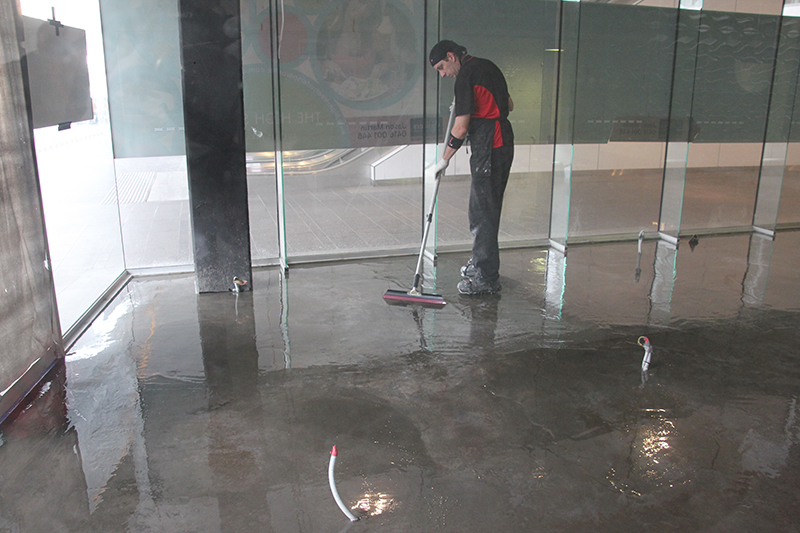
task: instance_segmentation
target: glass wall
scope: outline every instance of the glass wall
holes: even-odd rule
[[[492,4],[492,8],[487,10],[485,3],[442,0],[441,5],[441,39],[452,40],[467,48],[469,54],[492,60],[504,73],[515,108],[509,115],[515,138],[515,155],[504,201],[499,240],[504,244],[544,241],[548,236],[554,142],[555,112],[559,42],[559,3],[541,0],[526,1],[504,0]],[[470,188],[469,151],[468,145],[456,154],[447,170],[439,195],[438,228],[438,245],[448,247],[469,248],[472,242],[467,215],[467,207]],[[440,115],[446,117],[453,98],[454,80],[445,77],[439,84]],[[443,142],[445,132],[441,132],[438,142]]]
[[[422,175],[440,148],[452,93],[452,79],[438,80],[426,60],[429,47],[442,37],[464,44],[472,54],[493,59],[505,73],[516,106],[510,118],[515,131],[515,159],[506,199],[500,238],[504,245],[546,242],[554,233],[577,240],[633,236],[641,231],[678,233],[750,227],[753,220],[781,18],[769,2],[743,7],[766,13],[729,12],[725,2],[651,0],[636,4],[506,0],[487,11],[483,2],[358,0],[243,0],[241,24],[252,251],[255,264],[378,254],[416,249],[426,205]],[[112,105],[123,115],[115,127],[118,182],[135,174],[154,184],[145,202],[121,202],[128,267],[192,263],[181,122],[176,8],[148,0],[133,7],[108,6],[107,43],[115,60],[109,60]],[[470,248],[466,208],[469,186],[468,149],[459,151],[440,188],[435,240],[441,250]],[[668,137],[681,140],[682,153],[667,153]],[[557,131],[566,141],[560,158],[555,149]],[[551,217],[551,205],[562,205],[563,221]],[[785,178],[785,194],[792,194],[792,166]],[[145,39],[142,32],[157,23],[156,38]],[[781,221],[792,218],[783,206]]]
[[[127,269],[180,266],[190,269],[193,262],[183,120],[178,8],[177,3],[152,0],[129,3],[100,0],[103,23],[117,186]]]
[[[667,143],[665,148],[664,173],[658,228],[659,236],[673,244],[677,244],[680,230],[686,178],[686,171],[689,147],[697,132],[692,115],[692,108],[697,60],[697,44],[700,34],[700,2],[695,3],[681,2],[679,6],[675,39],[675,50],[670,102],[670,116],[667,128]],[[664,252],[664,246],[659,246],[658,251]]]
[[[576,89],[574,105],[574,145],[569,236],[575,238],[605,235],[630,234],[657,229],[673,71],[677,10],[636,5],[622,5],[581,2]]]
[[[686,233],[712,228],[744,228],[752,226],[754,210],[777,47],[780,16],[703,10],[698,45],[692,113],[698,132],[689,150],[682,229]]]
[[[125,270],[116,191],[100,18],[97,2],[68,0],[21,0],[21,15],[45,21],[39,30],[55,37],[56,27],[47,20],[57,21],[66,26],[84,30],[91,96],[94,116],[91,120],[72,123],[69,127],[55,125],[34,129],[34,137],[39,177],[62,331],[66,333],[84,313]],[[26,34],[25,50],[29,54],[35,53],[44,41],[45,35]],[[63,63],[58,61],[53,66],[55,73]]]
[[[669,238],[700,231],[743,230],[753,227],[759,183],[765,192],[769,175],[783,172],[783,163],[763,151],[768,134],[782,129],[776,124],[766,129],[771,106],[775,124],[782,112],[792,110],[791,98],[780,97],[797,89],[789,67],[800,58],[791,42],[798,32],[781,12],[780,0],[752,3],[692,0],[628,2],[525,2],[509,0],[487,12],[480,3],[442,1],[442,36],[466,45],[471,53],[492,58],[505,73],[518,110],[510,116],[516,132],[516,158],[504,211],[501,240],[506,244],[549,236],[556,245],[576,240],[629,238],[643,231]],[[464,207],[468,189],[467,151],[457,154],[440,197],[439,244],[468,248],[470,241]],[[793,211],[787,206],[795,186],[790,146],[779,221],[787,225]],[[440,83],[440,108],[446,109],[452,90],[452,80]],[[532,180],[536,153],[544,158],[542,181]],[[781,34],[783,38],[781,73],[775,68]],[[762,170],[762,162],[779,165],[780,169]],[[538,202],[545,195],[552,194],[552,202]],[[548,234],[536,231],[549,225]],[[553,131],[559,139],[554,147]]]
[[[798,76],[800,72],[800,19],[793,17],[785,17],[780,20],[779,40],[775,63],[766,131],[753,224],[759,231],[769,233],[776,229],[782,188],[786,169],[792,117],[795,102]]]
[[[257,252],[268,248],[262,242],[279,242],[265,235],[284,209],[286,254],[290,260],[325,256],[338,257],[410,249],[419,242],[421,213],[420,190],[423,167],[423,146],[426,133],[424,103],[423,50],[425,30],[425,2],[421,0],[363,2],[359,0],[317,2],[299,1],[271,2],[245,1],[243,7],[244,82],[248,152],[252,159],[251,194],[265,195],[251,214],[252,232]],[[272,182],[275,151],[282,157],[277,169],[277,183]],[[270,225],[254,221],[260,209]],[[277,201],[279,212],[269,212],[268,201]]]
[[[777,225],[800,225],[800,132],[796,101],[799,54],[797,19],[780,15],[781,1],[754,2],[651,0],[637,3],[503,0],[486,10],[486,2],[445,0],[241,0],[241,25],[252,257],[256,265],[417,251],[430,192],[421,178],[441,148],[453,87],[451,79],[439,79],[426,60],[431,46],[442,37],[457,41],[477,56],[492,59],[505,73],[514,102],[515,159],[505,201],[500,240],[505,245],[632,237],[642,231],[678,234],[751,229],[767,156],[763,144],[790,127],[784,165],[770,171],[783,173]],[[87,30],[95,118],[64,131],[48,127],[35,132],[46,215],[64,324],[69,324],[126,268],[190,268],[193,262],[183,126],[178,5],[154,0],[125,3],[87,0],[54,5],[58,20]],[[441,188],[434,239],[440,250],[469,249],[471,242],[466,211],[469,186],[469,149],[461,149],[449,167]],[[23,11],[41,18],[52,18],[52,2],[22,1]],[[74,11],[89,9],[89,21],[71,18]],[[776,126],[778,117],[792,114],[792,125]]]

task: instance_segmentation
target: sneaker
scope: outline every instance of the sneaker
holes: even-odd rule
[[[462,278],[470,278],[475,276],[476,270],[474,266],[471,257],[466,264],[461,267],[460,271]]]
[[[493,294],[501,291],[501,284],[498,282],[491,283],[481,279],[473,277],[467,277],[457,284],[457,288],[460,294],[465,295],[470,295]]]

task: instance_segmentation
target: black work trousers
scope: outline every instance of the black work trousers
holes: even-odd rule
[[[491,162],[491,175],[487,177],[472,176],[468,213],[470,228],[473,238],[472,260],[478,274],[488,281],[494,283],[499,279],[499,269],[500,263],[498,241],[499,228],[504,194],[507,184],[514,153],[513,145],[492,149]]]

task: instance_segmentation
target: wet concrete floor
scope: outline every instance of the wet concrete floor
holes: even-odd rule
[[[645,240],[639,257],[636,242],[573,246],[566,255],[540,249],[503,251],[500,296],[460,298],[455,289],[466,254],[444,254],[438,261],[436,289],[449,303],[440,310],[385,305],[381,297],[387,288],[407,288],[413,276],[414,258],[395,258],[293,268],[287,281],[275,269],[255,272],[252,293],[195,295],[192,276],[141,277],[128,285],[69,353],[65,365],[30,406],[3,429],[0,451],[0,531],[385,532],[800,531],[800,332],[800,232],[786,231],[773,241],[756,235],[701,237],[695,246],[683,241],[678,249]],[[339,447],[335,476],[341,497],[361,520],[351,523],[336,506],[327,482],[332,445]],[[649,372],[642,373],[640,335],[648,336],[654,348]]]

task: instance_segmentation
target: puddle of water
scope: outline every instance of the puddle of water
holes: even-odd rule
[[[547,268],[547,251],[504,251],[504,293],[490,298],[459,298],[453,294],[462,257],[440,258],[437,284],[449,302],[443,310],[392,307],[381,301],[389,278],[407,274],[391,260],[295,269],[288,283],[274,270],[256,271],[251,293],[196,296],[192,277],[135,280],[76,347],[67,362],[66,399],[71,425],[31,445],[33,435],[6,435],[0,460],[43,473],[26,449],[41,447],[64,468],[47,474],[47,482],[72,489],[41,493],[42,530],[52,529],[50,509],[72,504],[73,524],[102,529],[105,520],[156,528],[190,523],[215,530],[276,529],[339,531],[345,527],[327,489],[327,452],[335,443],[342,452],[337,469],[338,491],[349,505],[372,518],[364,522],[398,530],[521,530],[533,524],[548,530],[617,523],[673,517],[670,501],[704,501],[684,508],[678,523],[716,525],[729,515],[774,516],[776,524],[793,523],[800,517],[791,498],[800,468],[795,451],[800,435],[797,413],[797,302],[771,288],[797,296],[796,273],[772,263],[766,285],[757,283],[738,236],[678,249],[672,275],[656,272],[656,244],[643,242],[642,274],[635,280],[636,245],[624,244],[571,249],[560,277]],[[30,504],[3,492],[0,518],[31,512]],[[649,337],[654,349],[648,374],[642,375],[640,335]],[[19,474],[14,486],[39,487]],[[776,239],[773,260],[787,254]]]

